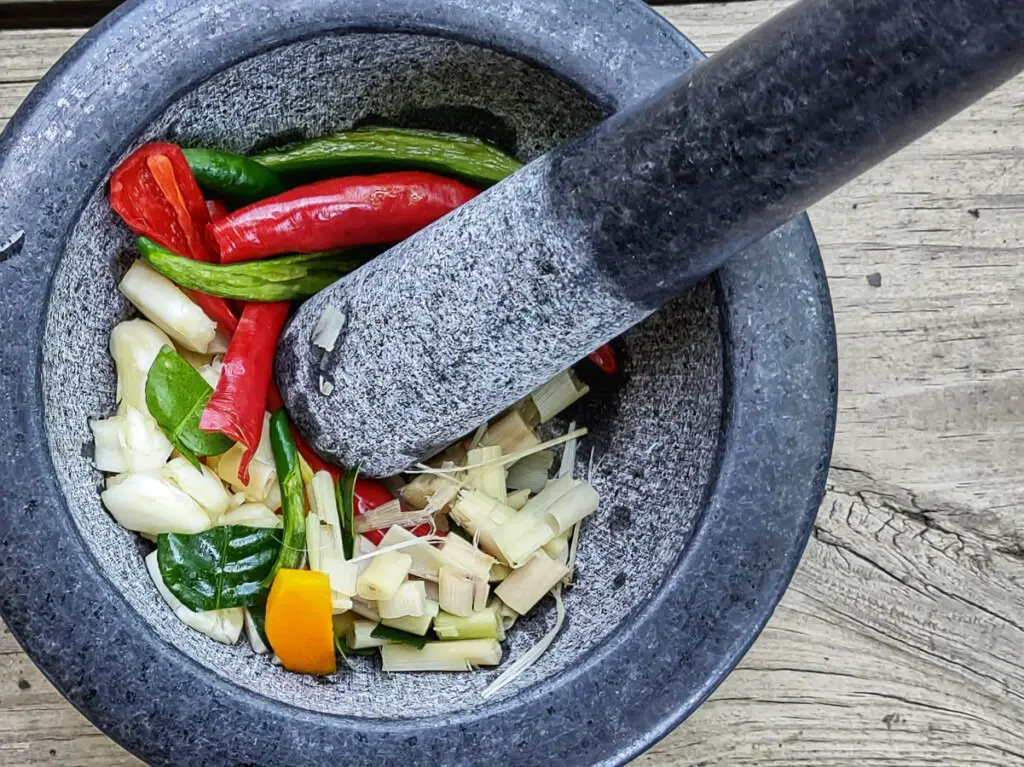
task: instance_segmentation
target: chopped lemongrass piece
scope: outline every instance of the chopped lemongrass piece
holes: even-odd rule
[[[558,473],[558,477],[572,476],[574,471],[576,460],[578,441],[575,437],[565,443]],[[576,428],[576,422],[572,421],[569,426],[569,433],[575,432]]]
[[[556,618],[552,629],[522,656],[518,659],[493,681],[481,694],[483,698],[488,698],[497,693],[520,676],[542,656],[554,641],[561,629],[564,622],[565,614],[564,604],[561,597],[561,588],[557,587],[552,593],[556,603]]]
[[[400,496],[409,506],[419,509],[426,508],[432,495],[441,487],[452,482],[449,478],[442,475],[436,475],[426,472],[414,477],[410,482],[403,487]],[[466,450],[458,443],[446,449],[441,455],[429,461],[428,467],[439,468],[445,466],[453,467],[466,461]]]
[[[211,388],[216,389],[218,385],[223,368],[223,357],[217,357],[215,362],[200,367],[197,371],[204,380],[209,384]]]
[[[439,612],[439,604],[435,601],[427,599],[423,616],[411,616],[389,619],[381,618],[382,627],[392,628],[418,636],[424,636],[430,628],[433,621]]]
[[[318,572],[320,571],[320,536],[321,524],[318,517],[314,514],[308,514],[305,518],[305,532],[309,569]]]
[[[556,524],[556,534],[561,535],[567,534],[573,526],[598,509],[599,497],[595,489],[585,482],[580,482],[548,508],[548,514]]]
[[[522,509],[491,532],[491,540],[509,564],[516,566],[526,561],[531,554],[558,534],[555,524],[548,513],[551,507],[574,487],[576,481],[569,477],[560,477],[549,482],[539,494],[529,500]]]
[[[527,564],[514,572],[495,589],[495,594],[506,604],[521,615],[528,613],[568,572],[568,567],[555,561],[542,551],[538,551]]]
[[[332,591],[336,595],[350,599],[356,595],[359,572],[358,565],[342,560],[339,552],[332,552],[321,558],[322,572],[328,575]]]
[[[471,615],[473,611],[476,579],[470,574],[461,568],[451,566],[440,567],[440,573],[438,582],[439,598],[439,603],[441,610],[453,615],[465,617]]]
[[[355,650],[361,650],[385,646],[390,640],[370,636],[379,623],[367,620],[358,619],[350,622],[346,628],[345,635],[346,641],[349,647]]]
[[[557,559],[565,552],[569,545],[569,539],[570,532],[552,539],[543,545],[542,549],[553,559]]]
[[[269,653],[270,649],[262,637],[249,608],[244,608],[244,613],[243,624],[245,633],[250,645],[254,652],[261,655]]]
[[[407,581],[400,586],[394,597],[390,599],[378,601],[377,607],[382,619],[388,620],[406,617],[422,617],[426,610],[426,594],[424,585],[422,581]]]
[[[117,376],[116,400],[122,413],[128,408],[133,408],[149,416],[145,392],[148,373],[161,349],[165,346],[173,346],[169,336],[154,324],[142,319],[136,319],[119,323],[111,330],[109,349],[115,364]]]
[[[502,639],[504,634],[501,615],[496,603],[483,609],[473,612],[466,616],[458,616],[443,611],[438,614],[434,621],[434,632],[440,640],[445,641],[476,639]]]
[[[489,425],[485,422],[479,426],[470,441],[469,449],[472,450],[480,447],[483,438]]]
[[[460,483],[449,477],[439,476],[435,477],[434,491],[428,499],[426,508],[436,514],[447,509],[457,496],[460,490]],[[441,467],[450,466],[455,464],[446,463]]]
[[[355,529],[357,533],[363,534],[372,530],[389,528],[395,525],[416,524],[432,519],[432,512],[428,510],[412,511],[403,511],[399,500],[395,499],[355,517]]]
[[[445,565],[454,566],[481,580],[488,580],[491,568],[496,562],[495,558],[477,549],[468,541],[457,535],[448,534],[440,550]]]
[[[376,603],[363,600],[353,597],[351,611],[356,614],[376,624],[380,622],[381,618],[376,608]]]
[[[137,473],[114,477],[107,481],[107,489],[101,493],[102,503],[121,526],[135,532],[153,535],[168,533],[192,534],[201,532],[211,526],[210,518],[198,503],[189,495],[156,473]]]
[[[172,460],[160,470],[160,474],[194,499],[214,521],[230,509],[231,499],[219,477],[207,467],[200,465],[199,469],[182,456]]]
[[[570,368],[556,376],[531,394],[530,398],[537,410],[540,423],[545,423],[573,404],[582,397],[589,392],[589,388],[576,377],[574,370]]]
[[[499,642],[493,638],[469,640],[426,643],[422,649],[401,645],[389,645],[381,648],[383,670],[387,672],[430,671],[469,671],[478,666],[494,666],[500,663],[502,650]]]
[[[389,546],[408,541],[416,541],[421,545],[414,545],[402,550],[412,558],[410,575],[436,582],[439,577],[439,571],[444,561],[440,551],[432,546],[425,538],[419,538],[406,529],[396,525],[390,528],[381,541],[381,546]]]
[[[525,488],[508,494],[507,497],[506,503],[511,509],[519,510],[523,508],[529,499],[531,492],[529,488]]]
[[[283,519],[263,503],[244,503],[239,506],[230,509],[217,519],[217,524],[222,526],[235,525],[263,528],[283,528]]]
[[[396,551],[387,551],[371,560],[369,565],[359,577],[357,583],[357,594],[361,599],[378,601],[390,599],[396,594],[408,575],[413,559],[407,554]]]
[[[493,531],[516,515],[516,511],[497,500],[476,490],[462,490],[448,514],[457,524],[475,537],[479,538],[482,548],[492,554],[499,553],[492,538]]]
[[[486,606],[490,595],[490,588],[489,583],[485,580],[474,580],[473,609],[475,611],[483,610]]]
[[[315,472],[301,453],[298,456],[298,460],[303,483],[307,485],[311,484],[315,476]]]
[[[491,582],[501,582],[513,572],[512,568],[502,563],[497,562],[491,567],[488,580]]]
[[[277,473],[273,463],[268,463],[257,456],[252,459],[249,465],[250,480],[247,485],[242,483],[238,475],[240,463],[245,449],[241,444],[236,444],[220,456],[216,466],[216,474],[236,492],[243,492],[249,501],[262,502],[274,509],[280,506],[270,503],[274,496],[274,490],[278,489]]]
[[[212,365],[216,356],[210,353],[202,354],[195,352],[183,347],[177,353],[198,372],[204,367]],[[143,320],[135,320],[132,322],[146,322]],[[168,340],[165,345],[172,345]],[[163,333],[163,331],[158,332]]]
[[[243,629],[244,619],[244,608],[238,607],[199,612],[192,611],[177,599],[167,587],[162,577],[157,559],[157,553],[154,549],[145,559],[146,567],[158,591],[177,618],[190,627],[221,643],[232,645],[236,643]]]
[[[466,482],[468,486],[504,504],[506,500],[506,488],[505,469],[499,464],[494,462],[502,457],[502,450],[500,446],[490,446],[470,450],[467,455],[467,463],[471,465],[480,463],[480,467],[467,471]]]
[[[313,330],[312,344],[322,350],[329,353],[333,350],[346,322],[346,315],[332,306],[328,305],[321,314]]]
[[[408,645],[418,649],[422,648],[429,640],[422,636],[399,629],[393,628],[382,624],[378,624],[371,633],[371,637],[377,639],[385,640],[385,645],[396,644]]]
[[[438,583],[434,581],[424,580],[423,582],[427,598],[435,602],[439,601],[439,590]]]
[[[549,440],[534,447],[513,454],[505,454],[494,462],[506,466],[510,466],[527,456],[537,452],[561,445],[573,439],[577,439],[587,434],[587,428],[580,428],[568,434]],[[479,468],[482,464],[458,466],[435,468],[422,464],[416,464],[417,468],[408,470],[404,473],[416,475],[421,474],[427,474],[451,476],[473,468]]]
[[[499,446],[505,455],[509,455],[539,446],[540,441],[518,410],[511,410],[507,414],[490,424],[479,444],[480,447]]]
[[[537,493],[541,492],[544,488],[554,461],[554,454],[546,449],[525,457],[513,465],[509,470],[506,482],[508,489]]]
[[[136,261],[129,269],[119,285],[119,290],[144,315],[179,344],[197,353],[206,353],[217,332],[216,323],[178,287],[143,261]]]
[[[160,469],[171,455],[173,447],[153,418],[146,413],[127,405],[122,414],[103,420],[92,420],[90,425],[94,438],[94,464],[97,469],[104,472],[119,473]]]
[[[206,353],[213,355],[223,355],[227,352],[229,344],[229,337],[218,329],[213,339],[210,343]]]
[[[491,600],[491,605],[497,608],[502,619],[502,625],[505,632],[509,631],[514,625],[520,616],[517,612],[503,602],[497,596]]]
[[[344,549],[341,526],[334,481],[330,473],[326,471],[319,471],[314,474],[308,484],[307,491],[310,507],[316,517],[329,528],[329,533],[332,543],[332,550],[344,562]]]

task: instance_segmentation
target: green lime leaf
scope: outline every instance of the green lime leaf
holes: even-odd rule
[[[274,528],[258,528],[243,526],[220,526],[195,534],[163,534],[158,537],[157,556],[160,572],[169,590],[188,608],[195,611],[206,611],[233,607],[258,605],[265,601],[267,590],[263,583],[278,557],[281,547],[281,530]]]
[[[223,434],[204,432],[199,429],[199,421],[207,402],[213,394],[213,389],[191,365],[169,347],[165,346],[157,356],[148,374],[146,385],[146,403],[150,413],[176,449],[198,469],[199,463],[196,456],[220,455],[231,448],[234,442]]]

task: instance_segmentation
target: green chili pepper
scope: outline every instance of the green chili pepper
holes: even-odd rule
[[[253,201],[273,196],[285,191],[285,186],[276,172],[244,156],[221,150],[197,148],[182,150],[194,176],[201,187],[217,195],[243,201]]]
[[[146,238],[137,238],[137,245],[142,256],[157,271],[178,285],[212,296],[255,302],[275,302],[308,298],[357,268],[381,252],[383,248],[373,247],[323,253],[305,254],[231,264],[216,264],[198,261],[178,256]]]
[[[272,415],[270,423],[270,440],[281,491],[283,515],[283,541],[280,553],[264,583],[269,588],[278,572],[282,568],[299,569],[304,565],[306,558],[305,512],[304,488],[297,449],[290,431],[287,413],[282,407]]]
[[[264,152],[254,156],[253,160],[279,173],[291,173],[355,167],[376,167],[426,170],[460,178],[480,186],[488,186],[501,180],[523,166],[518,160],[476,138],[447,133],[413,129],[381,128],[367,128],[342,132]]]

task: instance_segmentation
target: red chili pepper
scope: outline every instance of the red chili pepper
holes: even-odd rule
[[[307,253],[348,247],[401,241],[473,198],[479,191],[454,180],[419,170],[363,176],[351,176],[310,184],[248,206],[211,225],[212,238],[216,241],[222,263],[230,263],[259,259],[285,253]]]
[[[239,468],[239,478],[246,484],[249,480],[249,463],[258,446],[261,437],[268,391],[271,382],[273,359],[278,339],[290,308],[289,302],[253,303],[247,304],[225,355],[220,379],[201,416],[199,427],[205,431],[220,432],[246,447]]]
[[[211,222],[215,222],[228,216],[230,212],[226,205],[222,202],[218,200],[207,200],[206,205],[209,216]]]
[[[605,344],[590,354],[589,359],[593,362],[604,372],[609,375],[614,375],[618,370],[618,363],[614,351],[610,345]]]
[[[164,143],[150,143],[138,149],[120,165],[111,178],[110,199],[112,207],[136,233],[146,236],[171,251],[199,261],[209,262],[214,260],[204,241],[211,214],[180,147]],[[237,317],[223,298],[213,297],[194,291],[187,291],[195,303],[230,336],[239,323]]]

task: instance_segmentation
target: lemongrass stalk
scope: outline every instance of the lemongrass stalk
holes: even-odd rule
[[[537,452],[561,445],[573,439],[577,439],[587,434],[587,428],[580,428],[568,434],[549,440],[531,448],[511,454],[503,454],[501,458],[493,462],[505,466],[510,466],[527,456]],[[440,468],[433,468],[421,463],[416,465],[417,469],[409,469],[405,473],[414,475],[427,474],[450,476],[475,468],[479,468],[482,464],[468,465]]]
[[[567,493],[558,499],[548,510],[548,514],[554,522],[558,535],[566,535],[574,525],[598,509],[599,497],[595,489],[586,483],[580,482]]]
[[[499,553],[492,538],[492,532],[518,513],[499,501],[476,490],[462,490],[449,512],[449,516],[464,529],[475,536],[479,536],[482,548],[490,553],[495,555]]]
[[[345,632],[345,638],[349,647],[355,650],[361,650],[382,647],[391,643],[389,640],[373,637],[371,635],[378,623],[374,621],[357,619],[350,623]]]
[[[527,564],[514,572],[495,589],[495,594],[506,604],[521,615],[528,613],[569,571],[565,565],[556,562],[543,551],[538,551]]]
[[[507,480],[507,485],[509,489],[538,493],[543,490],[548,480],[549,474],[554,462],[554,454],[550,451],[544,450],[524,457],[509,469]]]
[[[175,284],[142,261],[136,261],[129,269],[119,285],[119,290],[144,315],[172,338],[175,342],[195,352],[206,353],[216,334],[216,324]]]
[[[476,639],[472,640],[437,642],[428,642],[421,650],[407,645],[392,644],[381,648],[383,670],[387,672],[429,671],[469,671],[481,666],[494,666],[500,663],[502,650],[499,642],[494,639]]]
[[[440,550],[445,565],[454,566],[479,579],[486,580],[489,576],[492,565],[496,562],[495,558],[476,548],[469,542],[457,535],[448,535]]]
[[[163,466],[171,455],[173,447],[158,425],[148,414],[129,406],[120,414],[107,419],[90,421],[90,426],[94,439],[94,464],[97,469],[104,472],[118,473],[154,470]]]
[[[427,539],[419,538],[406,529],[397,525],[390,528],[381,541],[381,546],[389,546],[409,541],[417,541],[420,545],[414,545],[402,550],[412,558],[410,570],[411,575],[430,581],[437,582],[439,577],[439,571],[444,561],[440,551],[432,546]]]
[[[248,484],[243,484],[238,475],[240,464],[245,449],[241,444],[236,444],[219,457],[216,466],[216,474],[235,491],[244,493],[247,499],[253,502],[263,502],[271,508],[276,508],[269,502],[273,496],[273,490],[278,486],[277,473],[273,463],[268,463],[258,457],[254,457],[249,464],[250,480]]]
[[[211,527],[210,518],[198,503],[187,494],[156,473],[137,473],[128,475],[122,475],[108,482],[107,489],[101,493],[102,503],[121,526],[133,531],[153,535],[168,533],[195,534]]]
[[[576,377],[574,370],[570,368],[556,376],[531,394],[530,398],[537,410],[540,423],[545,423],[573,404],[589,392],[589,388]]]
[[[466,616],[460,616],[441,611],[435,619],[433,627],[435,633],[440,640],[445,641],[476,639],[501,639],[504,633],[502,626],[502,618],[496,605],[491,605],[481,610],[473,612]]]
[[[219,477],[209,468],[201,465],[197,468],[183,456],[172,460],[160,470],[160,474],[194,499],[215,522],[230,509],[231,499]]]
[[[473,595],[473,611],[483,610],[486,606],[490,595],[490,587],[488,581],[484,580],[475,580],[473,583],[474,588]]]
[[[506,505],[515,510],[521,510],[530,498],[531,492],[530,488],[523,488],[507,495]]]
[[[406,581],[399,588],[393,598],[377,601],[377,609],[383,620],[389,620],[407,617],[422,617],[426,610],[426,595],[423,581]]]
[[[308,514],[305,518],[305,531],[309,570],[320,572],[320,538],[321,524],[319,518],[314,514]]]
[[[164,346],[173,346],[172,341],[165,332],[152,323],[141,319],[134,319],[117,324],[111,332],[109,344],[110,353],[114,361],[117,375],[116,400],[120,407],[119,412],[123,413],[128,408],[132,408],[149,416],[145,393],[148,373],[156,357]]]
[[[353,597],[351,610],[354,614],[358,615],[375,624],[380,622],[381,619],[374,602],[370,602]]]
[[[514,571],[510,567],[500,562],[497,562],[491,567],[488,579],[489,582],[493,583],[502,581],[510,575]]]
[[[410,511],[403,511],[399,500],[395,499],[360,515],[355,518],[355,526],[356,532],[362,534],[373,530],[390,528],[396,525],[416,525],[432,519],[433,513],[430,509]]]
[[[565,617],[565,609],[561,594],[561,587],[559,586],[552,592],[556,605],[556,616],[554,626],[538,642],[497,677],[480,695],[485,699],[491,697],[518,678],[544,654],[557,637],[563,625]]]
[[[315,515],[324,525],[328,526],[334,554],[344,560],[344,548],[338,507],[334,481],[330,473],[325,470],[314,473],[307,487],[307,493],[311,509]]]
[[[571,532],[553,538],[542,546],[543,551],[553,559],[558,559],[567,549],[569,545],[569,540]]]
[[[481,467],[468,471],[466,477],[466,483],[472,488],[504,504],[507,496],[506,488],[505,471],[503,467],[495,462],[502,457],[502,450],[500,446],[490,446],[469,450],[467,456],[467,461],[470,465],[480,463]]]
[[[527,502],[523,509],[492,531],[491,537],[495,545],[506,561],[513,566],[518,566],[527,560],[531,554],[559,534],[556,523],[550,516],[549,510],[576,485],[576,481],[569,477],[560,477],[549,482],[541,492]]]
[[[283,528],[282,518],[265,505],[261,503],[244,503],[239,506],[230,509],[217,519],[217,524],[222,526],[237,525],[264,528]]]
[[[163,580],[157,559],[157,552],[153,551],[145,559],[146,567],[160,595],[169,606],[176,617],[186,625],[220,643],[232,645],[238,641],[244,626],[244,608],[239,607],[200,612],[192,611],[177,599],[167,587]]]
[[[425,580],[423,582],[427,598],[436,602],[439,602],[439,587],[437,582]]]
[[[453,615],[465,617],[471,615],[473,611],[475,588],[476,581],[473,576],[460,568],[449,566],[442,566],[440,570],[438,583],[439,603],[441,610]]]
[[[418,509],[426,508],[432,495],[449,482],[446,477],[437,478],[434,474],[420,474],[403,487],[400,496],[410,507]],[[466,451],[461,444],[457,443],[447,449],[439,456],[428,462],[428,467],[439,468],[447,464],[453,467],[466,461]]]
[[[496,596],[491,599],[491,605],[497,609],[501,617],[503,630],[507,632],[512,628],[520,616],[517,612],[500,600],[500,598]]]
[[[574,438],[566,442],[563,452],[558,472],[558,477],[572,476],[574,472],[578,445],[578,439]],[[576,429],[576,421],[571,421],[568,430],[569,433],[574,433]]]
[[[496,446],[500,447],[505,455],[512,454],[533,448],[540,444],[540,440],[526,422],[519,410],[511,410],[507,414],[490,424],[479,443],[479,447],[489,447]]]
[[[377,601],[390,599],[395,595],[408,575],[412,561],[411,557],[407,554],[395,551],[388,551],[372,559],[368,567],[359,577],[357,583],[357,595],[363,599]]]
[[[382,618],[380,622],[385,626],[420,636],[425,636],[433,621],[439,612],[439,604],[427,598],[423,615],[419,616],[411,616],[389,619]]]

